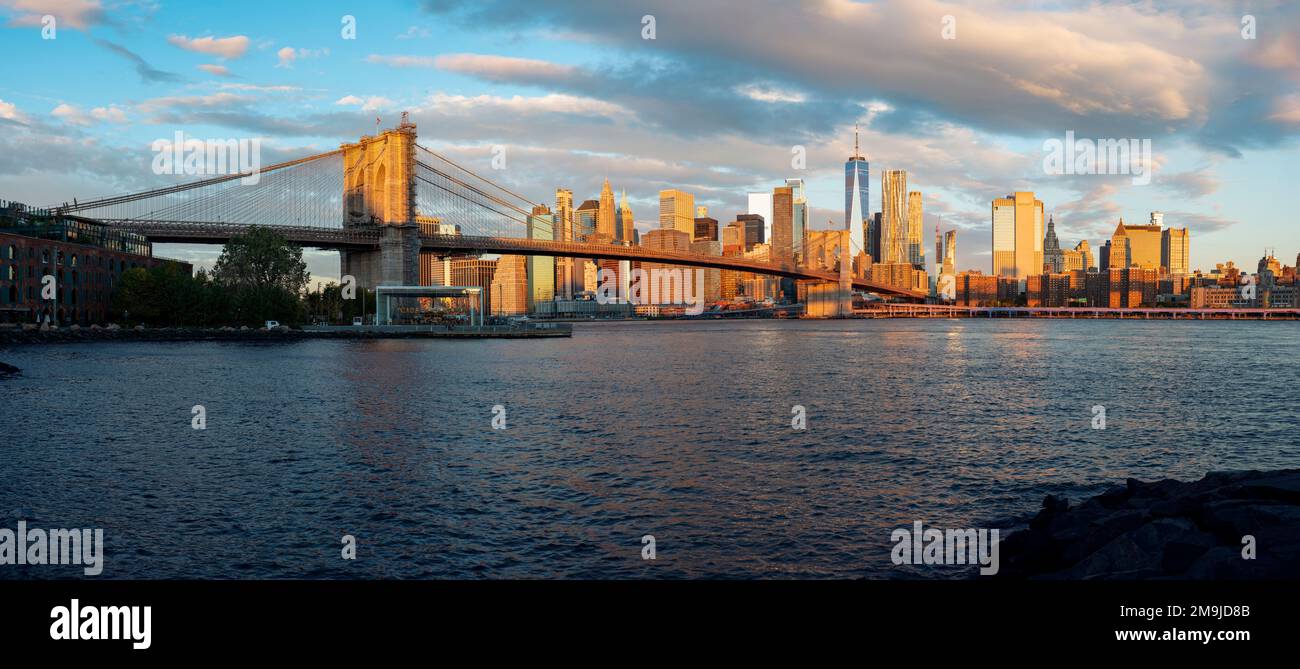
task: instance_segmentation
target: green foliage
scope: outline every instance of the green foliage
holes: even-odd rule
[[[261,326],[265,320],[275,320],[288,325],[301,323],[306,308],[301,296],[309,279],[301,248],[289,243],[281,236],[261,228],[253,228],[247,235],[230,240],[210,273],[201,270],[191,277],[173,262],[150,269],[138,268],[124,272],[119,278],[113,294],[113,310],[116,315],[128,314],[127,320],[153,326],[207,326],[238,325]]]

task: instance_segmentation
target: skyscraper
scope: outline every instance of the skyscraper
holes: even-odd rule
[[[796,257],[802,258],[808,227],[808,207],[804,181],[800,178],[787,178],[785,184],[793,189],[793,231],[792,242]]]
[[[527,291],[526,304],[527,312],[536,312],[538,303],[552,301],[556,295],[556,258],[535,255],[526,257]],[[555,230],[554,216],[545,205],[536,205],[528,219],[528,239],[555,240]]]
[[[692,194],[674,189],[665,189],[660,192],[660,202],[659,221],[661,229],[673,229],[685,233],[689,238],[694,232],[694,198]]]
[[[748,215],[754,215],[761,216],[764,223],[763,234],[763,240],[771,240],[772,236],[773,209],[772,196],[771,192],[764,192],[760,193],[748,193]]]
[[[1054,228],[1054,217],[1049,217],[1048,225],[1043,244],[1044,252],[1044,265],[1050,268],[1050,273],[1060,273],[1064,271],[1064,255],[1060,247],[1059,241]]]
[[[882,175],[882,203],[881,241],[880,258],[874,258],[875,262],[890,263],[911,263],[907,247],[908,224],[907,219],[907,210],[908,202],[907,195],[906,174],[905,170],[883,170]]]
[[[616,239],[626,245],[631,245],[635,243],[635,233],[633,212],[627,202],[626,190],[622,194],[621,204],[618,209],[616,228],[617,232]]]
[[[571,190],[557,187],[556,194],[556,205],[554,213],[556,224],[557,239],[561,241],[574,241],[574,235],[573,222],[574,218],[573,203],[573,195]],[[576,279],[574,274],[575,262],[573,258],[562,257],[557,259],[556,273],[557,297],[568,300],[573,298]]]
[[[598,200],[585,200],[575,211],[575,241],[589,241],[592,236],[598,233],[598,219],[600,206]]]
[[[703,215],[698,215],[694,220],[694,226],[693,241],[719,241],[718,222],[716,219],[707,216],[707,211],[703,206],[698,209],[704,209]],[[702,213],[697,210],[697,214]]]
[[[1167,269],[1169,275],[1184,276],[1190,274],[1189,253],[1189,237],[1188,228],[1167,228],[1162,231],[1161,252],[1161,266]]]
[[[598,207],[596,231],[601,234],[603,239],[614,240],[620,231],[616,231],[616,210],[614,196],[607,177],[603,184],[599,198]]]
[[[943,259],[941,274],[955,275],[955,261],[956,253],[955,249],[956,241],[956,230],[950,230],[945,235],[945,239]]]
[[[1162,266],[1161,261],[1162,236],[1160,225],[1126,225],[1121,218],[1113,235],[1110,259],[1110,268],[1138,267],[1146,269],[1158,269]]]
[[[744,249],[746,251],[752,250],[754,245],[768,242],[765,236],[765,222],[761,215],[755,214],[742,214],[737,216],[736,222],[743,226],[745,232]]]
[[[923,243],[923,220],[922,193],[918,191],[910,191],[907,196],[907,237],[908,261],[917,269],[925,269],[925,263]]]
[[[775,187],[772,195],[773,217],[771,228],[772,236],[771,243],[773,260],[780,261],[789,261],[794,259],[793,234],[793,188],[789,186]]]
[[[1043,226],[1044,204],[1030,192],[1017,192],[1004,198],[997,198],[992,201],[992,273],[996,276],[1008,277],[1023,281],[1030,275],[1041,274],[1043,262]]]
[[[868,251],[865,230],[870,210],[869,205],[869,163],[860,153],[857,127],[855,123],[855,137],[853,153],[845,164],[845,229],[850,230],[850,245],[852,249],[852,255],[856,256],[859,252]],[[880,259],[872,254],[875,261]]]

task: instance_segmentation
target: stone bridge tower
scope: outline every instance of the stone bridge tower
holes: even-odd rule
[[[418,285],[420,236],[416,218],[415,156],[416,128],[403,113],[403,121],[394,129],[386,130],[376,136],[363,136],[358,143],[342,144],[344,171],[344,228],[377,227],[381,230],[380,247],[376,250],[341,251],[341,274],[354,276],[359,286],[368,290],[380,285]]]

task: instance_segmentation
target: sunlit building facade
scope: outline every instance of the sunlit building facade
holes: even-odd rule
[[[1004,198],[997,198],[992,201],[992,271],[994,275],[1024,281],[1029,276],[1041,273],[1043,264],[1044,208],[1042,201],[1035,199],[1033,192],[1017,192]]]

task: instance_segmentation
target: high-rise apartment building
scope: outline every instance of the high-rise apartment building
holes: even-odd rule
[[[1024,281],[1030,275],[1041,274],[1043,261],[1044,204],[1031,192],[1017,192],[1004,198],[997,198],[992,201],[992,275]]]
[[[944,249],[943,250],[941,274],[951,275],[955,275],[956,251],[956,230],[949,230],[945,235]]]
[[[659,223],[661,229],[673,229],[685,233],[688,237],[694,234],[694,214],[695,208],[693,195],[677,189],[665,189],[660,192],[660,200]]]
[[[881,241],[880,258],[872,259],[878,263],[910,263],[907,247],[908,224],[907,219],[907,176],[905,170],[883,170],[882,174],[881,209],[882,214],[880,236]]]

